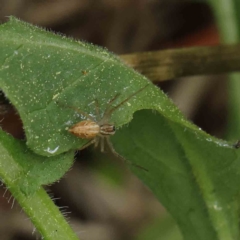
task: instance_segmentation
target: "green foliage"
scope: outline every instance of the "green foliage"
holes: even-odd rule
[[[124,65],[119,59],[105,50],[86,43],[78,42],[61,37],[21,22],[13,18],[10,22],[1,26],[1,37],[0,42],[2,46],[0,54],[0,62],[2,62],[0,80],[1,88],[17,109],[23,122],[27,139],[27,144],[32,150],[41,155],[50,156],[56,155],[69,150],[80,148],[86,141],[75,137],[68,133],[66,129],[82,119],[79,113],[70,107],[79,109],[91,115],[95,115],[95,110],[94,99],[99,101],[101,113],[104,111],[109,100],[113,98],[117,93],[122,93],[115,104],[122,101],[135,91],[146,85],[147,81],[145,78]],[[121,108],[114,112],[112,119],[117,128],[118,127],[130,121],[133,112],[139,109],[150,108],[156,109],[162,112],[168,116],[174,114],[177,121],[184,121],[182,117],[174,105],[152,85],[137,95]]]
[[[142,230],[136,240],[158,240],[162,239],[167,240],[183,240],[182,236],[175,222],[169,215],[163,214],[161,217],[157,218],[153,221],[151,222],[150,226]]]
[[[41,184],[48,184],[58,180],[70,166],[72,162],[68,160],[73,158],[73,152],[69,152],[55,157],[48,158],[35,154],[28,149],[25,144],[14,139],[2,131],[0,131],[0,173],[1,179],[6,185],[6,186],[11,192],[13,196],[23,208],[26,213],[30,216],[32,221],[39,232],[43,235],[45,239],[60,239],[64,240],[69,239],[73,240],[77,239],[75,234],[72,231],[57,207],[55,207],[52,201],[41,187]]]
[[[68,132],[67,128],[84,118],[77,112],[69,107],[74,107],[94,116],[96,115],[94,102],[95,98],[99,101],[101,114],[106,108],[107,104],[118,92],[122,95],[112,104],[116,105],[147,84],[151,85],[135,96],[113,113],[111,120],[117,128],[117,132],[111,139],[115,149],[127,160],[149,170],[145,171],[131,164],[129,166],[132,170],[154,193],[176,220],[185,238],[191,240],[227,240],[239,238],[238,219],[240,171],[239,152],[226,142],[214,138],[199,129],[185,119],[179,111],[165,95],[143,77],[125,65],[116,57],[105,50],[92,45],[67,39],[11,18],[9,22],[0,27],[0,45],[5,46],[0,49],[0,87],[18,111],[23,122],[27,138],[27,144],[30,149],[40,156],[48,156],[47,160],[54,164],[53,158],[72,157],[72,150],[79,148],[85,144],[85,140],[79,139]],[[24,161],[31,162],[31,169],[45,169],[41,174],[44,180],[45,174],[57,171],[56,176],[60,177],[64,170],[59,171],[56,167],[41,165],[40,160],[33,160],[33,157],[23,157]],[[38,181],[39,186],[51,182]],[[11,144],[6,144],[6,148],[12,149]],[[26,186],[27,177],[21,186]],[[36,172],[31,172],[31,176],[35,176]],[[25,155],[32,154],[29,150]],[[66,164],[65,170],[70,166]],[[14,154],[14,159],[19,157]]]
[[[114,145],[117,151],[131,161],[148,169],[148,173],[132,166],[132,171],[150,188],[172,215],[179,225],[184,235],[185,239],[220,239],[224,240],[229,239],[236,239],[239,233],[238,224],[238,201],[240,178],[239,179],[240,169],[239,152],[228,146],[208,138],[203,134],[196,132],[177,123],[169,120],[159,114],[152,114],[148,111],[136,112],[130,124],[119,131],[113,139]]]
[[[49,158],[38,155],[29,150],[26,146],[24,142],[21,142],[14,139],[1,130],[0,133],[0,143],[1,155],[0,164],[1,177],[6,184],[10,181],[16,182],[15,183],[23,193],[27,195],[32,194],[38,190],[40,186],[52,183],[56,181],[71,167],[73,160],[73,150],[57,156]]]

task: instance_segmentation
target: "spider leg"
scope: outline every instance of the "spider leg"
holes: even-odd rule
[[[82,150],[86,148],[96,142],[96,139],[95,138],[91,140],[84,145],[79,149],[77,150]]]
[[[9,112],[10,112],[11,109],[12,111],[10,104],[5,103],[1,102],[0,103],[0,115],[4,115]]]
[[[94,143],[94,144],[95,149],[98,145],[99,143],[99,139],[100,140],[98,136],[96,136],[94,140],[95,140]]]
[[[104,137],[101,137],[100,140],[101,152],[104,152]]]
[[[122,94],[118,93],[107,103],[107,106],[105,110],[102,118],[99,122],[101,124],[108,122],[109,121],[107,121],[110,115],[108,114],[107,113],[111,111],[112,106],[110,105]]]
[[[79,109],[74,107],[64,105],[64,104],[57,102],[57,104],[61,106],[61,107],[73,109],[73,110],[86,117],[86,118],[95,122],[95,119],[93,117]]]
[[[142,91],[149,86],[151,85],[149,84],[146,85],[135,92],[128,97],[124,100],[115,106],[113,108],[110,104],[117,99],[117,96],[118,98],[120,94],[117,94],[113,99],[109,101],[108,106],[105,111],[103,115],[103,117],[101,121],[102,122],[103,122],[107,121],[110,116],[111,116],[112,112],[113,112],[133,97]]]
[[[95,99],[95,105],[96,119],[98,123],[100,121],[100,117],[102,116],[100,116],[99,107],[99,103],[97,99]]]
[[[109,147],[113,154],[119,158],[124,162],[128,164],[139,168],[147,172],[149,171],[147,169],[143,167],[133,163],[126,159],[116,152],[114,148],[113,147],[112,142],[111,144],[110,140],[108,136],[106,139],[106,141]]]
[[[111,102],[112,103],[122,94],[118,93],[108,102],[108,106],[109,108],[111,106]]]

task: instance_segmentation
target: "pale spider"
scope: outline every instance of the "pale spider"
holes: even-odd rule
[[[100,144],[102,153],[104,150],[104,139],[106,142],[113,154],[119,157],[126,162],[126,159],[116,152],[111,143],[109,139],[110,136],[115,134],[115,127],[113,124],[109,123],[112,113],[129,100],[150,85],[149,83],[132,94],[124,100],[115,106],[112,106],[112,103],[121,95],[119,94],[115,95],[108,103],[106,108],[101,119],[99,119],[100,114],[99,113],[99,107],[98,102],[99,101],[95,100],[96,108],[96,119],[84,112],[78,109],[70,107],[79,113],[87,118],[87,120],[80,121],[68,129],[69,132],[80,138],[85,139],[92,139],[78,150],[81,150],[93,144],[95,148]],[[140,166],[130,163],[131,164],[141,168],[147,171],[146,169]]]

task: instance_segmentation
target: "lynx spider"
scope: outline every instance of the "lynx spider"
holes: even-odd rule
[[[105,151],[104,150],[104,139],[112,152],[115,155],[125,161],[127,161],[123,157],[116,152],[111,143],[109,139],[110,136],[115,134],[115,127],[113,124],[109,123],[112,113],[129,100],[149,86],[149,83],[132,94],[124,100],[115,106],[110,105],[121,95],[117,94],[109,101],[101,119],[99,119],[100,114],[99,113],[99,107],[98,102],[99,101],[95,100],[96,108],[96,119],[84,112],[78,109],[70,107],[88,119],[79,122],[69,128],[68,131],[74,135],[80,138],[85,139],[92,139],[79,149],[80,150],[86,148],[94,143],[94,147],[96,147],[100,144],[101,152]],[[134,165],[145,170],[147,170],[140,166]]]

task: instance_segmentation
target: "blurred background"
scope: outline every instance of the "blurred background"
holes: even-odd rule
[[[119,54],[194,46],[215,45],[219,44],[219,37],[212,10],[207,2],[202,1],[166,0],[49,0],[0,0],[0,19],[1,23],[8,21],[7,16],[13,15],[25,21],[71,37],[103,46],[115,53]],[[178,240],[182,239],[177,226],[161,205],[147,188],[134,176],[128,170],[126,166],[108,154],[102,154],[90,148],[78,153],[73,168],[57,183],[47,188],[54,201],[61,209],[79,237],[84,240],[162,240]],[[227,120],[227,94],[225,76],[195,76],[164,82],[156,83],[175,103],[183,112],[187,118],[212,135],[224,138]],[[42,239],[35,232],[34,227],[3,185],[0,194],[0,240],[21,240]],[[19,117],[11,106],[1,104],[0,111],[1,127],[17,138],[24,139],[24,134]],[[8,101],[1,98],[3,104]]]

